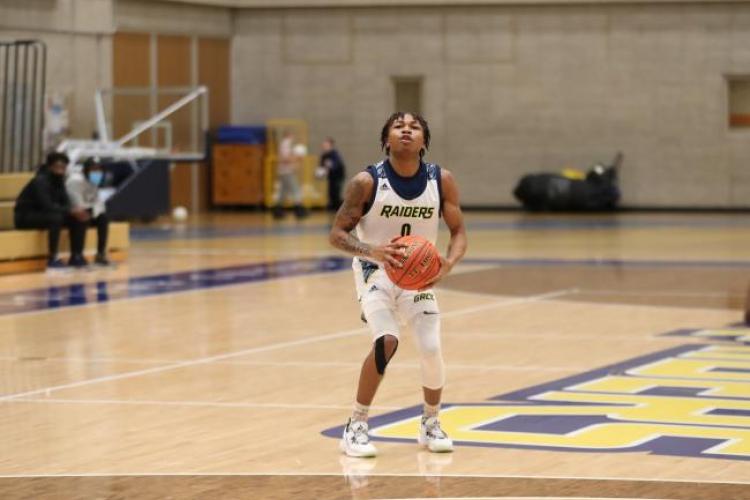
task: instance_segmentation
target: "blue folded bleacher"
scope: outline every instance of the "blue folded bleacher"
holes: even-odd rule
[[[266,126],[220,126],[216,135],[216,142],[224,144],[265,144],[266,140]]]

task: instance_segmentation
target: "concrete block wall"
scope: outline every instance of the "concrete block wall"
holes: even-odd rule
[[[234,33],[234,122],[259,122],[272,117],[300,117],[309,121],[315,142],[328,134],[336,136],[352,172],[379,158],[378,130],[393,107],[392,76],[424,76],[423,105],[435,138],[429,157],[453,170],[461,181],[464,203],[475,205],[514,205],[511,192],[518,178],[526,172],[588,166],[597,161],[608,161],[620,150],[625,153],[622,181],[625,205],[664,207],[750,207],[749,132],[728,129],[726,75],[750,75],[750,4],[687,4],[490,6],[424,8],[244,10],[236,13]]]
[[[128,31],[145,33],[202,35],[231,36],[232,30],[232,10],[227,8],[163,2],[151,0],[113,0],[114,22],[116,31]]]
[[[45,42],[48,51],[47,82],[47,92],[60,93],[65,96],[69,111],[71,130],[74,135],[88,138],[95,126],[94,95],[96,88],[111,86],[111,34],[113,30],[112,0],[7,0],[0,3],[0,39],[6,41],[24,39],[36,39]]]
[[[111,36],[116,31],[204,34],[233,37],[233,123],[258,123],[274,117],[303,118],[310,123],[314,148],[326,134],[337,138],[351,173],[380,158],[378,133],[394,102],[392,76],[423,76],[423,110],[433,129],[434,145],[428,157],[457,173],[466,205],[515,205],[511,191],[518,178],[526,172],[588,166],[596,161],[609,161],[619,149],[626,154],[622,175],[624,202],[627,206],[750,207],[750,132],[727,128],[727,75],[750,75],[750,5],[743,2],[557,5],[476,5],[426,7],[241,9],[141,0],[5,0],[0,3],[0,38],[38,38],[47,42],[50,54],[48,87],[69,93],[73,134],[86,137],[94,126],[93,95],[95,88],[111,86]]]
[[[108,88],[112,86],[112,36],[116,31],[153,32],[164,34],[190,34],[231,36],[232,18],[230,9],[138,0],[3,0],[0,4],[0,40],[37,39],[46,43],[48,51],[47,86],[48,93],[63,93],[69,108],[71,134],[76,137],[89,137],[96,125],[94,95],[97,88]]]

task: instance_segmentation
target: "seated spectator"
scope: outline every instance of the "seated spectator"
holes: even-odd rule
[[[59,238],[62,227],[67,226],[70,234],[71,254],[68,264],[77,268],[87,264],[78,257],[82,254],[86,228],[85,223],[89,217],[86,210],[72,208],[65,186],[65,174],[69,159],[64,153],[50,153],[46,159],[46,163],[39,168],[34,176],[22,190],[16,201],[14,211],[14,224],[17,229],[44,229],[48,231],[48,269],[64,268],[64,263],[58,257]]]
[[[77,210],[84,210],[88,215],[87,225],[97,227],[97,251],[94,264],[106,266],[110,264],[107,258],[108,219],[105,212],[105,204],[99,197],[98,191],[103,179],[104,172],[100,161],[96,158],[89,158],[84,162],[82,171],[74,171],[68,178],[66,182],[66,189],[73,208]],[[76,261],[86,261],[82,253],[75,256]],[[85,245],[81,245],[81,252]]]

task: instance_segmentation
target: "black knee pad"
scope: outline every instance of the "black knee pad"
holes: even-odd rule
[[[384,374],[386,366],[395,353],[398,347],[398,340],[395,336],[391,336],[395,342],[395,346],[389,356],[385,348],[385,335],[377,338],[375,342],[374,351],[374,355],[377,372],[381,375]]]

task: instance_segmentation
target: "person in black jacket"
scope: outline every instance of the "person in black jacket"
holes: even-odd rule
[[[69,159],[64,153],[50,153],[46,159],[46,163],[40,167],[35,175],[22,190],[16,201],[14,211],[14,221],[16,229],[46,229],[48,233],[48,268],[60,268],[65,266],[58,256],[59,239],[62,226],[68,226],[71,245],[71,258],[68,265],[79,267],[86,265],[86,261],[82,257],[86,226],[89,215],[85,210],[73,208],[66,191],[65,182],[65,174]]]
[[[320,159],[320,165],[328,177],[328,206],[329,210],[336,212],[342,204],[342,197],[341,199],[342,188],[345,178],[345,165],[339,153],[335,148],[335,143],[333,138],[329,137],[323,141],[322,148],[322,153]]]

